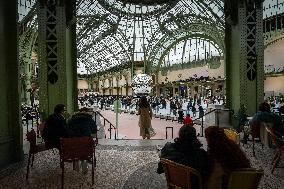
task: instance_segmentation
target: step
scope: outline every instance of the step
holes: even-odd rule
[[[154,150],[154,151],[162,149],[167,142],[174,142],[174,139],[169,140],[155,139],[144,140],[134,139],[125,140],[103,139],[99,139],[97,148],[100,150],[129,150],[134,151],[132,150],[139,151],[150,150],[150,151]],[[202,148],[206,150],[207,149],[207,145],[206,140],[204,137],[198,137],[198,139],[201,143],[203,147]]]
[[[168,142],[173,142],[173,139],[169,140],[157,139],[144,139],[146,140],[138,139],[120,139],[116,140],[112,139],[99,139],[98,141],[99,145],[105,145],[122,146],[163,146]]]

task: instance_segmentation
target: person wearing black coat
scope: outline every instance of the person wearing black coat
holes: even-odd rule
[[[197,170],[201,175],[203,180],[206,181],[208,177],[209,161],[207,153],[205,150],[201,148],[202,146],[196,135],[196,131],[194,127],[190,127],[187,125],[185,125],[180,128],[179,133],[179,137],[174,140],[174,143],[169,143],[171,142],[166,143],[164,147],[162,148],[160,157],[163,158],[171,160],[177,163],[185,165],[193,168]],[[164,172],[163,168],[160,162],[159,162],[158,166],[157,173],[160,174]],[[196,179],[195,182],[197,182]]]
[[[68,137],[67,126],[65,118],[63,116],[66,110],[65,105],[61,104],[57,104],[54,109],[54,113],[49,116],[46,121],[43,129],[43,133],[42,136],[45,142],[47,147],[54,147],[60,149],[60,138]]]

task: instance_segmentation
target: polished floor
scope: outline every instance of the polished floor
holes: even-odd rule
[[[136,114],[122,113],[118,115],[118,137],[121,139],[141,139],[140,133],[140,129],[138,125],[139,116],[136,115]],[[177,121],[172,122],[171,120],[165,121],[167,120],[153,117],[151,122],[156,134],[152,139],[166,139],[166,127],[173,127],[173,136],[174,138],[178,136],[178,132],[182,124],[178,123],[177,122]],[[112,124],[116,125],[116,115],[113,111],[109,110],[103,110],[105,111],[101,111],[102,115],[109,120]],[[172,138],[172,134],[171,129],[168,129],[168,139]],[[107,130],[108,129],[108,125],[106,125],[105,130],[107,136],[108,138],[109,134]],[[103,120],[101,120],[102,125],[103,124]]]

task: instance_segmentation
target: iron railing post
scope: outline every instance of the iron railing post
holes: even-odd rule
[[[110,134],[110,138],[109,139],[113,138],[112,137],[112,132],[111,123],[109,128]]]
[[[37,134],[37,138],[40,138],[39,125],[39,115],[37,111],[36,113],[36,120]]]
[[[167,133],[168,129],[171,129],[172,133],[172,139],[173,137],[173,127],[166,127],[166,139],[168,139],[168,131]]]
[[[201,137],[205,136],[203,134],[204,128],[204,124],[203,117],[205,116],[202,116],[201,121]]]
[[[219,110],[218,108],[216,114],[217,112],[217,125],[219,128]]]

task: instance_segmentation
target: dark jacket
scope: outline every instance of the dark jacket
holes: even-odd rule
[[[203,179],[207,179],[208,177],[209,160],[208,159],[207,152],[203,149],[199,148],[193,149],[185,149],[181,150],[179,144],[175,142],[176,143],[173,143],[167,142],[161,151],[161,158],[163,158],[168,159],[173,161],[193,168],[199,171]],[[157,172],[158,173],[160,174],[164,172],[164,171],[160,162],[159,161]]]
[[[86,113],[78,113],[74,115],[71,118],[68,123],[69,134],[71,137],[75,137],[90,136],[97,133],[97,126],[95,122],[92,118],[92,116]]]
[[[59,148],[60,146],[60,138],[68,137],[68,133],[67,131],[65,118],[62,115],[58,114],[51,114],[47,119],[45,123],[42,136],[45,141],[47,146]]]
[[[281,116],[277,115],[273,113],[268,112],[264,112],[258,111],[253,117],[250,121],[251,124],[255,123],[256,124],[261,122],[272,123],[273,125],[273,129],[282,135],[284,135],[284,124],[282,119]]]

